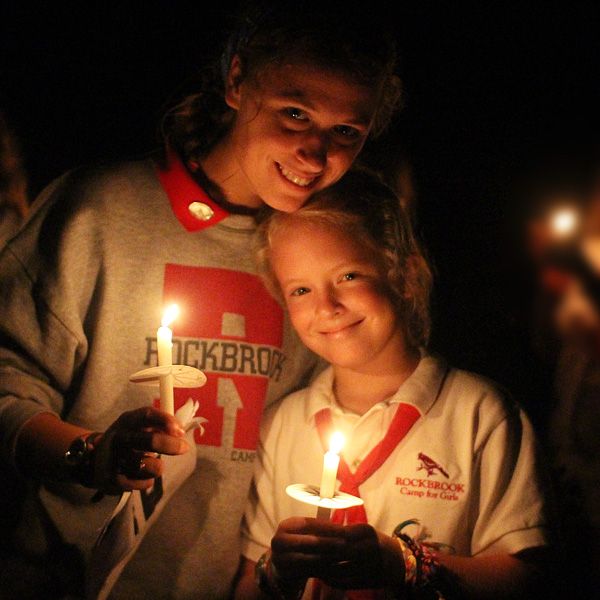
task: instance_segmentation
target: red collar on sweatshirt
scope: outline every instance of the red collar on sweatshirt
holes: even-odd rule
[[[227,217],[229,213],[213,200],[208,195],[194,180],[179,158],[173,151],[169,150],[167,154],[167,168],[164,170],[157,166],[157,171],[159,179],[168,196],[174,214],[187,231],[194,232],[208,228],[218,223]],[[195,214],[212,215],[205,219],[193,215]]]

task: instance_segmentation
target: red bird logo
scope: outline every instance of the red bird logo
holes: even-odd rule
[[[436,470],[447,478],[449,478],[448,473],[436,462],[432,459],[426,455],[420,452],[418,455],[418,459],[422,462],[421,463],[417,470],[426,469],[428,477],[434,474]]]

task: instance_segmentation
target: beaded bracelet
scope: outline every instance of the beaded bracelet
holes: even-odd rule
[[[402,529],[409,524],[418,524],[417,520],[409,520],[401,523],[396,527],[393,533],[393,537],[397,539],[401,548],[405,566],[405,584],[413,588],[421,588],[433,584],[439,565],[436,552],[426,545],[420,543],[406,534],[402,533]]]

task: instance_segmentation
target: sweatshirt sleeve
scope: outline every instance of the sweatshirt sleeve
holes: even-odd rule
[[[32,215],[21,231],[0,253],[0,406],[0,456],[13,463],[16,440],[23,424],[38,413],[49,412],[65,417],[74,398],[77,374],[86,359],[88,344],[84,331],[86,319],[90,318],[88,310],[100,272],[101,255],[93,210],[86,206],[83,183],[69,173],[50,185],[35,202]]]

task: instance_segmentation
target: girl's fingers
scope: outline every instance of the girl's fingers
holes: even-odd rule
[[[122,457],[117,460],[116,471],[118,475],[122,475],[129,479],[152,479],[161,475],[164,467],[162,460],[156,455],[152,455],[145,453],[133,452],[128,455]]]
[[[119,428],[115,429],[113,435],[113,451],[118,456],[133,450],[144,452],[152,452],[173,455],[178,455],[186,453],[189,449],[189,445],[185,439],[181,438],[178,434],[175,436],[168,433],[154,430],[135,430]]]
[[[163,463],[159,455],[184,455],[190,448],[189,444],[182,436],[185,431],[183,427],[174,416],[151,407],[144,407],[136,410],[123,413],[98,440],[95,461],[95,480],[100,488],[108,493],[137,489],[145,489],[152,486],[155,478],[161,476],[163,469]]]
[[[184,436],[185,430],[181,424],[174,416],[149,406],[123,413],[112,426],[117,429],[132,430],[157,429],[169,434],[177,436]]]
[[[286,532],[290,532],[300,534],[312,534],[321,537],[337,537],[343,535],[345,526],[320,519],[304,517],[292,517],[282,521],[279,525],[279,530]]]

